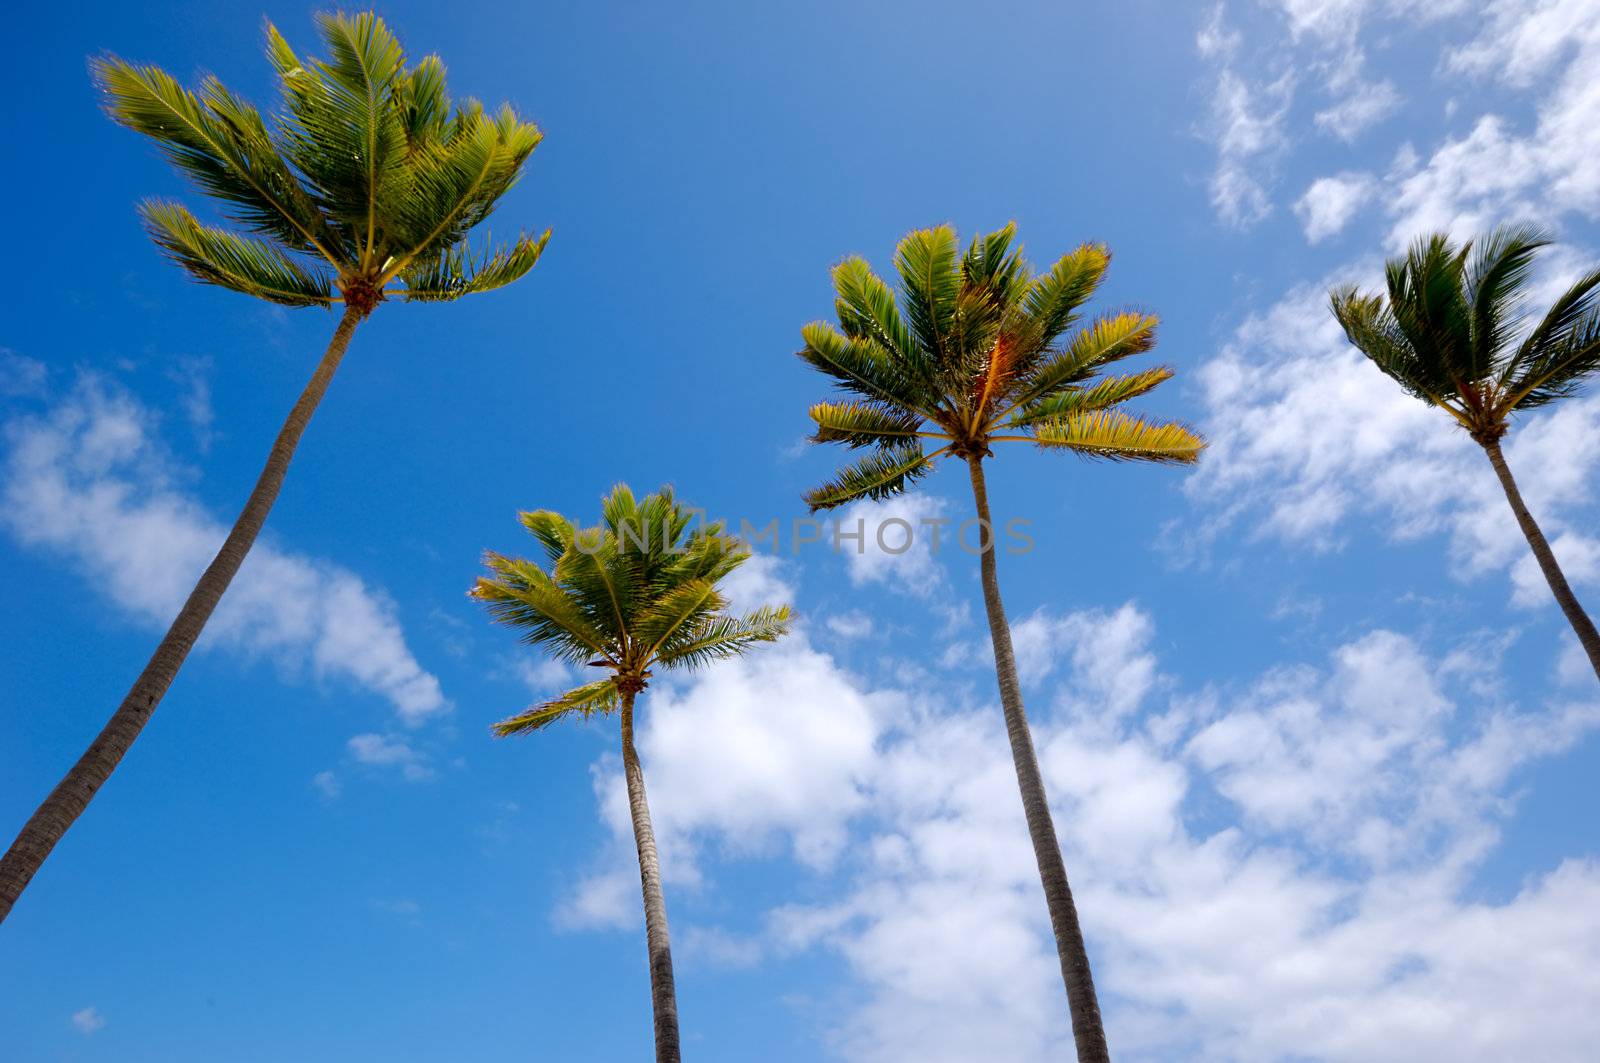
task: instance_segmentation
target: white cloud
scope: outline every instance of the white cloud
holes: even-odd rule
[[[750,611],[761,607],[793,604],[797,593],[792,583],[784,577],[792,567],[781,559],[770,554],[753,552],[750,556],[723,581],[720,586],[729,603],[729,610],[738,613]]]
[[[312,779],[312,785],[324,799],[331,801],[336,800],[343,794],[342,784],[334,771],[325,770],[315,774]]]
[[[1501,0],[1488,6],[1477,37],[1447,52],[1445,63],[1448,76],[1498,80],[1511,89],[1541,91],[1532,130],[1522,134],[1503,116],[1488,112],[1477,119],[1467,136],[1446,140],[1417,171],[1405,179],[1393,204],[1392,244],[1399,246],[1423,230],[1448,229],[1463,234],[1501,220],[1522,217],[1551,220],[1568,211],[1600,218],[1600,174],[1591,162],[1600,152],[1600,21],[1591,0]]]
[[[363,733],[351,737],[347,743],[348,752],[355,761],[365,765],[398,769],[407,782],[420,782],[433,778],[434,774],[427,757],[403,739],[371,733]]]
[[[48,378],[48,369],[43,362],[0,347],[0,397],[31,397],[45,394]]]
[[[1295,212],[1302,220],[1307,241],[1314,244],[1340,232],[1356,213],[1372,199],[1376,191],[1376,183],[1370,175],[1363,173],[1345,173],[1316,180],[1296,204]]]
[[[873,766],[875,744],[898,704],[890,695],[868,694],[828,656],[812,649],[801,630],[772,645],[677,680],[657,681],[639,698],[638,742],[664,876],[670,887],[693,887],[700,882],[696,838],[713,833],[735,852],[771,852],[779,843],[805,866],[826,868],[836,860],[846,840],[844,824],[864,804],[865,773]],[[595,791],[612,839],[597,868],[579,882],[555,915],[558,926],[630,926],[638,920],[638,887],[630,816],[618,759],[609,754],[592,769]]]
[[[76,1029],[85,1036],[91,1036],[106,1026],[106,1020],[96,1007],[91,1006],[72,1013],[71,1022]]]
[[[939,559],[946,552],[959,549],[960,520],[946,516],[950,508],[944,498],[924,493],[906,493],[879,502],[863,501],[851,505],[835,518],[824,521],[824,541],[817,546],[834,549],[845,557],[853,584],[883,583],[920,598],[928,596],[944,582],[944,569]],[[969,531],[969,540],[976,543],[976,529]]]
[[[1164,698],[1149,616],[1130,605],[1116,610],[1030,617],[1017,625],[1027,639],[1062,650],[1028,665],[1071,695],[1034,708],[1035,732],[1119,1059],[1374,1060],[1517,1058],[1523,1043],[1540,1058],[1580,1058],[1600,1029],[1589,1003],[1600,984],[1600,866],[1572,860],[1532,877],[1509,899],[1484,901],[1472,878],[1494,846],[1525,764],[1563,751],[1600,725],[1600,703],[1558,701],[1526,712],[1504,702],[1492,652],[1436,659],[1403,634],[1372,631],[1335,650],[1328,665],[1277,668],[1232,693]],[[693,742],[649,739],[646,757],[658,819],[672,822],[666,857],[682,866],[715,851],[752,852],[751,837],[848,836],[853,857],[806,881],[813,899],[771,912],[764,942],[695,931],[706,962],[762,963],[766,952],[823,949],[840,956],[850,972],[829,1042],[848,1061],[1051,1060],[1071,1055],[1063,999],[999,710],[951,706],[936,690],[872,691],[806,646],[770,657],[783,682],[692,683],[664,707],[665,733],[713,735],[733,716],[768,733],[734,740],[759,766],[728,784],[703,779],[730,758]],[[572,904],[638,914],[637,880],[621,865]],[[596,790],[618,841],[625,813],[611,781]],[[788,716],[813,717],[804,741],[787,741]],[[688,877],[702,889],[716,888],[704,864]],[[769,703],[793,707],[780,717],[762,711]],[[1144,676],[1121,691],[1122,674]]]
[[[872,634],[875,626],[872,618],[869,614],[856,610],[829,616],[826,621],[826,627],[834,633],[844,638],[854,640],[865,638]]]
[[[1099,973],[1114,1044],[1123,1058],[1497,1059],[1515,1055],[1518,1037],[1538,1038],[1545,1058],[1577,1058],[1599,1026],[1585,1003],[1591,988],[1554,971],[1590,970],[1600,955],[1600,918],[1570,923],[1580,903],[1600,897],[1600,868],[1571,862],[1499,906],[1466,900],[1462,888],[1494,836],[1509,774],[1527,758],[1562,750],[1600,721],[1600,706],[1525,716],[1450,700],[1441,669],[1404,638],[1380,631],[1341,648],[1331,670],[1273,674],[1211,720],[1193,720],[1194,740],[1170,750],[1141,732],[1138,721],[1037,722],[1040,752]],[[992,712],[927,720],[887,750],[874,803],[890,826],[864,846],[872,863],[844,901],[783,909],[773,919],[780,941],[838,949],[868,992],[841,1032],[846,1058],[958,1060],[984,1057],[983,1045],[1005,1059],[1040,1060],[1069,1055],[1060,996],[998,716]],[[1202,834],[1188,825],[1183,808],[1211,779],[1243,817]],[[1504,961],[1528,979],[1516,1003],[1504,1002],[1493,986]],[[1550,951],[1519,954],[1509,943],[1524,926]],[[1344,851],[1370,858],[1364,866],[1328,863]],[[1080,669],[1069,686],[1095,682]]]
[[[1401,97],[1393,84],[1385,80],[1371,82],[1363,82],[1333,105],[1317,112],[1314,121],[1320,129],[1344,141],[1352,141],[1363,132],[1394,113],[1400,105]]]
[[[1269,82],[1251,82],[1225,65],[1218,75],[1205,132],[1216,148],[1218,160],[1210,185],[1212,205],[1227,224],[1244,228],[1266,217],[1272,211],[1267,186],[1273,175],[1276,161],[1286,145],[1284,127],[1294,88],[1294,78],[1288,72]]]
[[[1551,548],[1569,584],[1600,586],[1600,540],[1572,531],[1568,531],[1550,541]],[[1529,552],[1516,560],[1512,567],[1513,603],[1525,607],[1545,606],[1549,601],[1551,593],[1549,586],[1534,556]]]
[[[1449,418],[1406,394],[1349,345],[1327,308],[1325,283],[1298,287],[1267,311],[1246,319],[1218,356],[1198,371],[1211,450],[1185,488],[1212,511],[1203,535],[1213,537],[1245,521],[1255,523],[1255,537],[1271,536],[1328,550],[1341,544],[1350,517],[1376,514],[1389,535],[1401,541],[1439,533],[1448,535],[1453,572],[1462,578],[1509,568],[1526,555],[1527,547],[1483,453]],[[1513,429],[1505,445],[1507,459],[1534,514],[1552,539],[1592,525],[1595,474],[1600,471],[1600,396],[1589,395],[1526,416]],[[1591,577],[1580,546],[1570,546],[1579,581]]]
[[[179,487],[193,472],[175,467],[154,435],[154,416],[127,392],[89,376],[44,416],[14,416],[3,429],[10,452],[0,473],[0,522],[20,543],[48,550],[71,561],[111,601],[150,626],[168,624],[226,534],[226,527]],[[208,626],[200,645],[219,645],[272,658],[292,668],[309,664],[316,675],[349,680],[389,700],[405,723],[416,723],[449,708],[435,677],[422,669],[407,647],[391,601],[351,571],[262,542],[256,545]]]

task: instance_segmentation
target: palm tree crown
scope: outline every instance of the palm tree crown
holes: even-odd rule
[[[1111,312],[1079,328],[1080,312],[1103,278],[1111,257],[1103,245],[1086,244],[1061,258],[1048,272],[1034,275],[1014,243],[1014,224],[974,240],[963,256],[950,226],[912,232],[899,243],[894,262],[900,278],[899,299],[859,256],[848,258],[833,269],[838,328],[818,321],[804,327],[800,357],[856,397],[853,401],[817,403],[809,412],[817,427],[814,439],[874,451],[805,497],[813,511],[894,494],[926,474],[941,455],[986,456],[993,441],[1026,441],[1091,457],[1167,462],[1193,462],[1204,443],[1181,424],[1150,421],[1117,409],[1123,402],[1150,391],[1173,374],[1161,366],[1126,375],[1098,376],[1105,365],[1153,347],[1157,318],[1137,311]],[[930,453],[924,440],[939,443]]]
[[[1480,241],[1454,246],[1445,233],[1421,237],[1404,257],[1391,260],[1386,267],[1387,295],[1361,292],[1352,284],[1331,293],[1332,310],[1351,342],[1411,394],[1446,411],[1481,444],[1501,439],[1513,412],[1534,408],[1576,393],[1586,375],[1600,369],[1600,268],[1580,277],[1518,341],[1524,321],[1523,306],[1536,253],[1550,242],[1548,236],[1533,227],[1498,228]]]
[[[165,156],[249,232],[207,226],[178,203],[151,199],[140,206],[150,236],[197,279],[288,306],[327,305],[340,299],[363,314],[392,293],[408,300],[447,300],[511,283],[533,268],[550,234],[523,235],[508,246],[472,252],[467,238],[515,181],[542,134],[506,105],[491,117],[475,99],[452,105],[441,61],[431,55],[410,66],[399,43],[376,14],[316,16],[329,60],[301,59],[269,22],[267,54],[278,74],[283,106],[270,120],[212,76],[191,92],[161,69],[108,56],[93,61],[93,72],[113,119],[156,140]]]
[[[604,501],[601,525],[580,530],[558,513],[540,510],[522,514],[522,522],[540,543],[546,564],[489,553],[485,560],[493,575],[480,578],[470,594],[487,605],[494,620],[519,629],[523,641],[567,662],[608,668],[608,677],[576,688],[494,725],[498,735],[535,731],[573,713],[583,716],[615,710],[622,695],[636,693],[646,686],[654,668],[692,667],[737,655],[755,643],[773,641],[785,633],[791,616],[788,606],[764,607],[740,616],[727,614],[728,601],[717,585],[750,556],[748,550],[716,524],[691,530],[692,512],[679,505],[669,487],[637,500],[626,485],[618,485]]]

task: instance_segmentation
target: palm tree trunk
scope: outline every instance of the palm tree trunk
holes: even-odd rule
[[[680,1063],[680,1044],[675,987],[665,903],[658,857],[641,765],[633,742],[633,692],[625,692],[622,698],[621,725],[623,760],[640,871],[646,925],[657,1062],[662,1063]]]
[[[364,315],[355,308],[347,307],[318,367],[285,421],[257,482],[235,524],[122,703],[88,749],[34,813],[0,861],[0,923],[4,920],[46,858],[114,771],[159,704],[258,535],[278,495],[296,447],[344,355],[356,326]]]
[[[999,589],[996,561],[996,536],[989,508],[981,455],[968,457],[973,492],[983,534],[981,570],[983,592],[996,662],[998,686],[1027,824],[1046,898],[1068,1002],[1079,1063],[1109,1063],[1110,1058],[1085,943],[1059,845],[1021,696],[1012,640]]]
[[[1600,633],[1573,593],[1544,535],[1525,504],[1496,439],[1482,445],[1499,479],[1508,501],[1555,598],[1577,636],[1596,673],[1600,678]]]

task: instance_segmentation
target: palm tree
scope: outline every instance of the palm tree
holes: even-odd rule
[[[761,608],[741,616],[730,615],[718,584],[750,556],[737,540],[723,535],[719,523],[690,531],[692,512],[679,505],[669,486],[638,501],[626,485],[617,485],[603,502],[601,526],[580,530],[557,512],[524,512],[520,519],[540,544],[547,565],[488,553],[485,561],[493,576],[479,578],[470,595],[484,603],[495,621],[518,629],[524,642],[570,664],[600,667],[609,674],[495,724],[497,736],[532,733],[573,715],[583,719],[620,710],[622,756],[642,884],[657,1061],[676,1063],[680,1058],[677,1007],[661,874],[641,765],[634,744],[634,705],[656,668],[691,668],[742,654],[755,643],[774,641],[786,632],[790,616],[788,606]]]
[[[1454,246],[1445,233],[1419,238],[1406,256],[1388,261],[1386,268],[1387,298],[1346,285],[1331,292],[1332,311],[1352,344],[1412,395],[1447,412],[1483,448],[1550,589],[1600,678],[1600,634],[1572,591],[1546,539],[1523,500],[1500,447],[1512,415],[1576,394],[1600,365],[1600,268],[1586,274],[1558,297],[1540,321],[1518,339],[1531,269],[1538,251],[1551,241],[1543,231],[1527,226],[1495,229],[1479,242]]]
[[[507,247],[471,252],[467,236],[515,181],[542,134],[507,107],[490,117],[475,100],[452,107],[441,62],[432,55],[412,65],[379,17],[320,15],[317,23],[331,58],[303,61],[269,23],[267,53],[279,76],[283,109],[269,121],[212,76],[190,92],[162,70],[107,56],[93,61],[93,73],[112,119],[153,139],[165,157],[247,231],[205,225],[179,203],[149,200],[139,208],[149,234],[173,261],[199,280],[287,306],[344,306],[327,350],[284,424],[243,510],[148,663],[101,733],[29,820],[0,863],[0,921],[5,917],[43,862],[114,770],[157,707],[265,523],[297,445],[361,321],[385,300],[444,301],[506,285],[530,271],[549,235],[522,236]]]
[[[1195,461],[1204,443],[1181,424],[1151,422],[1116,409],[1125,401],[1151,390],[1172,375],[1165,367],[1099,378],[1105,365],[1152,348],[1157,318],[1140,312],[1113,313],[1077,328],[1081,310],[1102,279],[1111,257],[1105,246],[1085,244],[1036,276],[1014,245],[1015,225],[979,238],[961,256],[954,230],[946,226],[911,233],[899,243],[894,261],[900,277],[898,298],[861,257],[850,257],[833,269],[838,329],[820,321],[804,327],[801,359],[833,379],[851,401],[818,403],[808,411],[818,428],[812,440],[872,451],[805,497],[814,512],[862,499],[881,499],[908,489],[946,455],[966,462],[982,534],[981,578],[1008,738],[1059,955],[1079,1060],[1096,1062],[1109,1058],[1087,954],[1023,706],[1010,632],[998,586],[994,536],[983,466],[996,442],[1019,441],[1105,459],[1184,463]]]

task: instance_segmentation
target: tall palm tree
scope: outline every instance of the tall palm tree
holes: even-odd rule
[[[1540,229],[1525,226],[1495,229],[1480,241],[1454,246],[1444,233],[1419,238],[1406,256],[1389,260],[1386,269],[1387,298],[1346,285],[1331,292],[1332,311],[1352,344],[1412,395],[1447,412],[1485,452],[1550,589],[1600,678],[1600,634],[1572,591],[1542,531],[1525,504],[1500,447],[1512,415],[1576,394],[1600,365],[1600,268],[1581,276],[1518,341],[1532,264],[1549,239]]]
[[[852,396],[851,401],[818,403],[808,411],[818,427],[813,441],[870,449],[870,454],[805,496],[813,511],[895,495],[927,475],[942,456],[966,463],[983,537],[980,556],[983,593],[994,651],[1000,697],[1022,800],[1054,931],[1080,1061],[1109,1059],[1089,962],[1021,697],[1011,636],[998,586],[994,533],[983,466],[998,441],[1026,442],[1096,458],[1177,463],[1195,462],[1204,443],[1180,424],[1150,422],[1117,409],[1124,401],[1148,392],[1173,374],[1163,367],[1101,378],[1104,366],[1153,347],[1157,318],[1134,311],[1108,314],[1078,328],[1081,310],[1100,282],[1111,259],[1106,247],[1086,243],[1037,276],[1027,265],[1011,225],[974,240],[963,256],[950,226],[912,232],[897,247],[898,298],[861,257],[849,257],[833,269],[838,329],[820,321],[804,327],[800,357]]]
[[[470,594],[486,606],[495,621],[518,629],[524,642],[570,664],[600,667],[609,674],[495,724],[498,736],[532,733],[565,718],[620,712],[621,749],[639,865],[646,926],[657,1061],[677,1063],[680,1053],[676,998],[661,874],[641,765],[634,744],[634,699],[647,687],[654,669],[690,668],[739,655],[756,643],[773,641],[786,632],[790,614],[787,606],[761,608],[741,616],[730,615],[718,584],[750,555],[716,524],[690,531],[692,512],[679,505],[669,487],[637,501],[626,485],[617,485],[603,502],[602,525],[582,530],[554,511],[522,513],[522,522],[540,543],[546,564],[489,553],[485,562],[493,575],[479,579]]]
[[[112,119],[151,138],[170,162],[246,231],[206,225],[178,203],[150,200],[139,208],[149,234],[173,261],[200,280],[285,306],[344,306],[327,350],[286,420],[240,515],[148,663],[101,733],[29,820],[0,862],[0,921],[5,917],[43,862],[114,770],[160,702],[262,528],[281,486],[297,445],[360,323],[384,300],[445,301],[508,284],[530,271],[550,234],[522,236],[507,247],[472,252],[467,237],[514,182],[542,135],[507,106],[491,117],[475,100],[451,106],[442,63],[431,55],[412,65],[382,20],[370,14],[317,16],[329,60],[301,59],[269,23],[267,53],[279,76],[283,106],[270,120],[212,76],[188,91],[162,70],[107,56],[94,61],[93,74]]]

